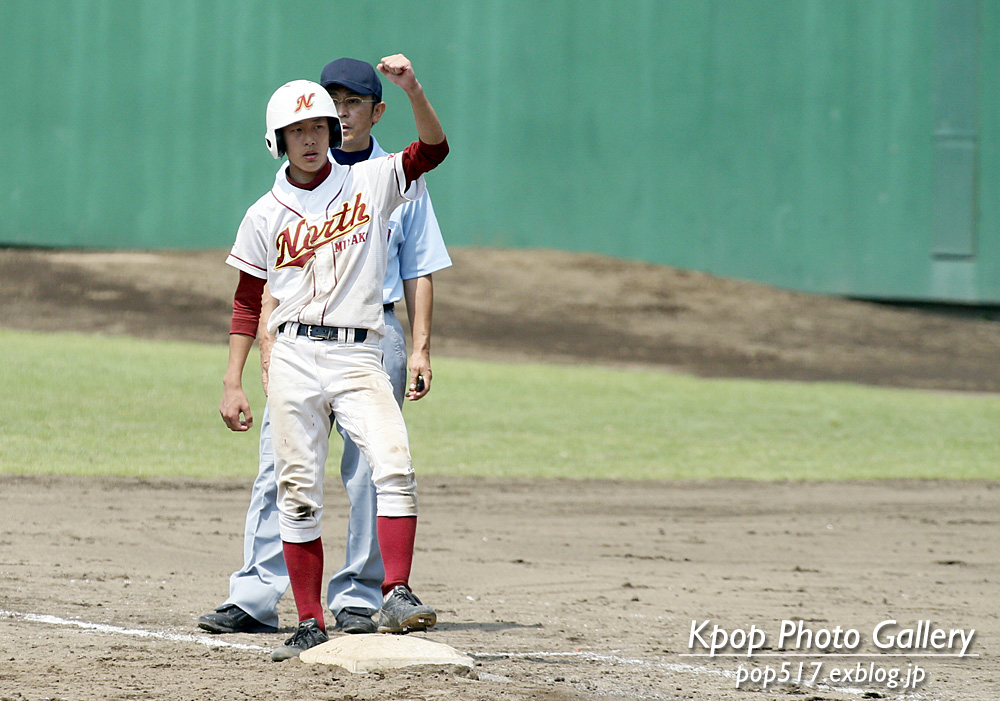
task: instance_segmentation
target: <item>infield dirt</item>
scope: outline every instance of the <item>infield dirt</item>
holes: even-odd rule
[[[700,483],[422,479],[421,522],[413,581],[420,595],[439,610],[440,625],[424,635],[477,657],[473,676],[428,669],[362,676],[294,661],[272,664],[266,652],[288,636],[295,617],[290,595],[281,602],[282,631],[273,635],[201,636],[194,621],[225,598],[228,574],[240,564],[243,520],[254,466],[243,481],[209,482],[0,475],[0,700],[103,699],[782,699],[809,700],[895,697],[902,692],[872,681],[830,686],[789,685],[736,687],[736,672],[747,658],[688,657],[692,620],[732,629],[762,628],[773,658],[757,657],[754,668],[804,661],[776,648],[781,621],[802,621],[805,629],[858,629],[866,658],[812,657],[804,660],[807,676],[822,661],[821,680],[835,669],[925,670],[926,681],[906,698],[977,701],[996,697],[996,644],[1000,630],[995,604],[1000,558],[1000,485],[995,482],[786,483],[720,482]],[[786,291],[662,267],[569,253],[456,249],[454,268],[436,276],[435,355],[646,366],[696,374],[808,380],[827,379],[955,391],[996,392],[1000,387],[1000,324]],[[225,343],[234,277],[222,263],[225,253],[115,253],[0,249],[0,326],[41,331],[68,330]],[[929,619],[936,627],[977,631],[968,658],[889,657],[872,646],[873,628],[889,619],[903,629]],[[334,475],[327,488],[326,569],[339,564],[346,503]]]

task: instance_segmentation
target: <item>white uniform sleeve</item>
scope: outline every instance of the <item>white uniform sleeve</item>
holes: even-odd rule
[[[402,162],[402,154],[394,153],[386,157],[365,161],[364,164],[370,164],[374,170],[373,177],[376,205],[385,214],[386,220],[392,211],[405,202],[419,199],[426,190],[425,182],[423,176],[412,182],[407,189],[406,184],[406,178]]]
[[[239,227],[235,241],[230,253],[226,260],[227,264],[249,274],[259,278],[267,279],[267,240],[262,223],[258,219],[249,209]]]

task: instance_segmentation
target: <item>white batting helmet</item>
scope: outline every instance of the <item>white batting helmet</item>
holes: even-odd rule
[[[279,130],[289,125],[302,120],[320,117],[328,117],[330,121],[331,136],[330,148],[340,148],[342,141],[342,133],[339,117],[334,102],[324,87],[309,80],[296,80],[284,84],[274,92],[267,105],[266,112],[266,133],[265,137],[267,148],[275,159],[281,158],[285,152],[284,141]]]

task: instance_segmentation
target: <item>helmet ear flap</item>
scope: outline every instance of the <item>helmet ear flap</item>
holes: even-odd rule
[[[342,129],[339,118],[334,118],[330,117],[328,121],[330,125],[330,130],[331,134],[330,139],[330,149],[340,149],[343,143]],[[283,142],[279,142],[279,148],[283,146]]]
[[[281,129],[274,130],[268,129],[265,135],[265,143],[268,150],[275,159],[279,159],[283,157],[286,152],[284,138]]]

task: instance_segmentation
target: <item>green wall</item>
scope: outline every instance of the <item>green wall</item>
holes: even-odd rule
[[[244,210],[270,186],[277,165],[263,148],[263,107],[276,86],[292,78],[317,78],[323,64],[344,54],[371,61],[398,50],[411,57],[448,133],[453,155],[427,179],[450,244],[564,248],[642,259],[799,289],[876,297],[1000,303],[1000,87],[1000,4],[991,0],[456,0],[362,3],[163,0],[2,0],[0,4],[0,57],[4,98],[0,106],[5,151],[0,178],[0,243],[29,245],[145,248],[228,247]],[[408,106],[400,90],[387,84],[388,115],[374,132],[389,148],[401,148],[414,137]]]

